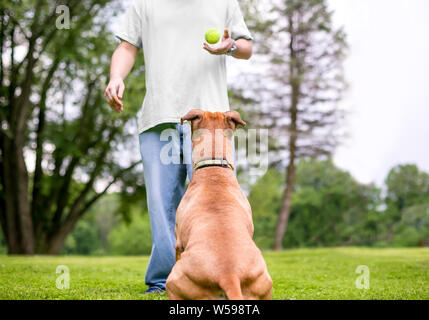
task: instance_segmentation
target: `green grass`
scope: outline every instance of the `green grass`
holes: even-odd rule
[[[273,299],[429,299],[429,249],[378,249],[356,248],[335,248],[331,249],[303,249],[264,253],[269,270],[274,282]],[[148,257],[82,257],[68,256],[50,257],[38,256],[34,257],[0,256],[0,299],[167,299],[166,295],[145,295],[144,273],[148,262]],[[66,265],[70,271],[70,289],[62,290],[56,288],[56,269],[58,265]],[[359,265],[367,265],[370,271],[370,289],[357,289],[355,283],[359,274],[354,272]]]

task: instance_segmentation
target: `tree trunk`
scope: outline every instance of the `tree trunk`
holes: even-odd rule
[[[30,201],[28,191],[28,183],[29,181],[27,169],[24,157],[24,148],[26,141],[26,131],[27,121],[31,114],[31,107],[30,98],[34,73],[33,71],[36,61],[34,57],[35,41],[37,40],[32,37],[29,42],[28,52],[27,53],[28,59],[24,75],[24,79],[20,86],[21,91],[17,99],[15,95],[17,86],[15,82],[16,76],[20,71],[12,65],[12,77],[9,89],[9,100],[7,106],[10,111],[8,122],[11,137],[3,137],[2,146],[2,169],[5,209],[6,207],[5,222],[9,254],[34,254],[34,235]],[[13,44],[13,32],[12,34],[12,46]]]
[[[50,238],[46,244],[46,250],[45,254],[52,255],[56,255],[60,254],[63,244],[67,236],[71,230],[69,231],[61,230],[57,233],[56,233],[54,237]]]
[[[7,235],[6,239],[8,248],[8,254],[16,254],[21,252],[20,243],[17,232],[17,224],[16,217],[13,213],[15,212],[15,207],[13,199],[13,192],[10,188],[11,184],[12,185],[10,173],[11,169],[9,160],[6,156],[9,152],[10,147],[10,143],[9,139],[3,138],[2,154],[3,159],[2,164],[2,180],[4,196],[4,205],[5,209],[3,221],[4,233]]]
[[[292,193],[293,193],[295,178],[295,167],[297,143],[297,95],[294,99],[295,93],[293,93],[293,104],[291,110],[291,125],[289,141],[289,161],[286,172],[286,185],[285,190],[282,201],[282,205],[280,210],[275,234],[274,249],[277,250],[282,250],[283,248],[282,242],[287,230],[287,226],[290,214]],[[293,89],[293,92],[297,91]]]
[[[80,210],[86,196],[82,196],[82,198],[77,200],[74,204],[67,216],[65,220],[59,226],[58,223],[53,231],[49,237],[48,235],[46,247],[47,249],[46,254],[52,255],[56,255],[60,253],[63,244],[66,238],[72,231],[78,221],[83,215],[85,212],[84,210]]]
[[[9,254],[34,254],[34,244],[33,227],[29,200],[28,197],[28,177],[23,154],[21,149],[15,145],[14,141],[5,138],[3,142],[4,150],[3,166],[4,192],[6,217],[5,221],[8,246],[8,250]]]
[[[279,214],[275,235],[274,250],[283,250],[283,240],[286,233],[289,217],[290,216],[291,202],[295,179],[295,162],[296,140],[296,134],[292,133],[290,139],[289,148],[290,146],[290,157],[286,172],[286,186],[282,201],[282,205]]]
[[[291,58],[291,61],[289,65],[290,71],[289,81],[291,88],[291,95],[289,139],[289,161],[286,172],[286,186],[282,201],[282,205],[279,214],[275,235],[274,250],[283,250],[283,240],[286,233],[289,217],[290,216],[291,202],[295,179],[295,166],[297,146],[297,127],[298,107],[300,91],[300,69],[295,46],[295,34],[294,34],[292,17],[289,17],[290,35],[289,49]]]
[[[279,214],[275,236],[274,250],[283,250],[283,240],[286,233],[288,223],[290,214],[292,193],[293,193],[295,178],[295,167],[297,143],[297,117],[298,111],[297,107],[298,103],[298,98],[299,86],[293,85],[292,94],[291,121],[289,143],[289,161],[286,172],[286,186],[282,201],[282,205]]]

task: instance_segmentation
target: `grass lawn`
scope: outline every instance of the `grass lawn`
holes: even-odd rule
[[[429,249],[379,249],[357,248],[331,248],[329,249],[303,249],[264,253],[269,270],[274,282],[273,299],[429,299]],[[145,295],[144,273],[148,262],[148,257],[86,257],[68,256],[50,257],[38,256],[34,257],[0,256],[0,299],[167,299],[165,294]],[[70,289],[56,289],[56,269],[58,265],[66,265],[70,271]],[[359,265],[368,266],[370,273],[370,289],[357,289],[355,282],[360,275],[355,272]]]

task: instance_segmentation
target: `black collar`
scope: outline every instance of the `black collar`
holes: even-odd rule
[[[207,160],[202,160],[196,163],[194,167],[194,170],[196,170],[207,167],[217,167],[228,168],[232,170],[234,170],[233,166],[225,159],[205,159]]]

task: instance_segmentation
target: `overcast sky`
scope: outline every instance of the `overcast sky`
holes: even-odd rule
[[[344,25],[350,46],[350,54],[345,66],[346,75],[350,88],[342,105],[351,111],[346,128],[350,136],[344,145],[339,148],[335,156],[335,162],[341,167],[349,170],[361,182],[376,181],[378,185],[383,182],[390,168],[398,163],[414,163],[429,172],[429,1],[425,0],[329,0],[330,6],[335,12],[335,24]]]
[[[403,163],[416,163],[420,168],[429,171],[429,0],[328,0],[331,9],[335,11],[334,22],[337,26],[344,26],[350,47],[349,55],[345,65],[346,78],[350,87],[341,106],[350,112],[345,128],[349,137],[337,150],[334,159],[338,166],[351,172],[355,178],[364,183],[376,182],[380,186],[391,168],[395,165]],[[246,62],[230,61],[233,66],[229,76],[236,76],[239,71],[249,67]]]

